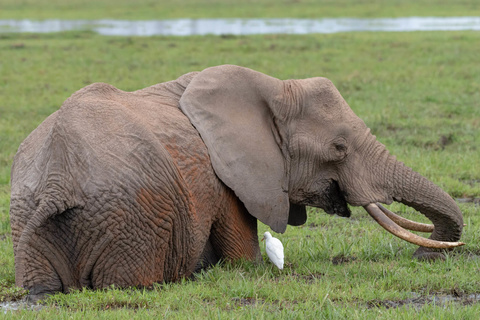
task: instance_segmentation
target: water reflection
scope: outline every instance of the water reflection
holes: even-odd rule
[[[187,19],[138,21],[116,20],[48,20],[37,21],[29,20],[0,20],[0,32],[24,32],[47,33],[74,30],[92,30],[102,35],[131,36],[148,36],[159,35],[174,36],[205,35],[209,34],[220,35],[285,34],[335,33],[357,31],[437,31],[460,30],[480,30],[480,17],[407,17],[403,18],[380,18],[370,19],[348,18],[303,19]]]

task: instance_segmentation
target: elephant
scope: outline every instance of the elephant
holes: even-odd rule
[[[350,217],[350,206],[361,206],[387,230],[404,239],[420,246],[413,255],[420,259],[434,259],[443,257],[442,248],[459,247],[463,224],[462,213],[452,198],[439,187],[395,158],[352,110],[331,81],[322,77],[284,81],[241,66],[223,65],[185,74],[174,80],[128,93],[106,83],[95,83],[77,91],[23,141],[14,158],[11,174],[11,198],[10,213],[15,261],[16,285],[28,289],[32,298],[82,287],[92,288],[142,286],[178,280],[221,260],[245,259],[256,262],[262,261],[257,234],[257,219],[279,233],[285,232],[287,225],[298,226],[307,222],[306,206],[319,207],[327,213]],[[380,205],[401,202],[419,211],[432,221],[434,225],[423,225],[400,218]],[[429,239],[419,237],[402,228],[419,229],[432,232]]]

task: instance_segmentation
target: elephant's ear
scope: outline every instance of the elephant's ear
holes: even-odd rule
[[[287,174],[285,161],[276,139],[276,129],[273,120],[273,114],[270,109],[268,96],[280,91],[282,87],[281,81],[250,69],[229,65],[209,68],[201,72],[190,82],[180,100],[181,109],[199,132],[208,149],[213,168],[220,179],[231,188],[244,204],[250,214],[271,227],[273,231],[283,233],[287,225],[290,206],[288,196]]]

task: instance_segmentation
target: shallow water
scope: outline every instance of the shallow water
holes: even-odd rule
[[[118,20],[43,20],[39,21],[31,20],[0,20],[0,33],[11,32],[24,32],[47,33],[75,30],[91,30],[103,35],[128,36],[148,36],[159,35],[174,36],[205,35],[209,34],[218,35],[283,34],[333,33],[359,31],[385,31],[389,32],[412,31],[440,31],[463,30],[480,30],[480,17],[406,17],[402,18],[377,18],[371,19],[349,18],[299,19],[280,18],[276,19],[187,19],[136,21]]]
[[[27,310],[38,311],[44,307],[45,306],[34,303],[30,303],[23,300],[19,301],[13,302],[4,302],[0,303],[0,307],[3,312],[3,314],[6,314],[13,311],[23,310]]]

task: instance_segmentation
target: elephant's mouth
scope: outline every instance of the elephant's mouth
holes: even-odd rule
[[[336,180],[332,180],[328,186],[324,195],[325,198],[323,210],[329,214],[335,214],[344,217],[351,217],[351,212],[349,208],[345,197],[338,184]]]
[[[338,182],[334,180],[330,180],[324,190],[320,195],[316,194],[311,196],[305,201],[307,205],[323,209],[326,213],[331,215],[335,214],[344,217],[351,217],[351,212],[349,208],[345,197],[339,186]]]

